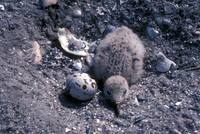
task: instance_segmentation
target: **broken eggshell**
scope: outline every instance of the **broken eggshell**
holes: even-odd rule
[[[68,53],[72,54],[73,55],[80,56],[84,56],[82,57],[88,56],[89,43],[85,41],[78,39],[67,29],[63,28],[59,28],[58,31],[58,39],[60,43],[62,48]]]
[[[76,99],[83,101],[85,101],[89,100],[93,98],[97,91],[97,85],[95,80],[91,78],[88,74],[84,73],[83,73],[76,72],[72,74],[67,77],[66,88],[67,93],[69,94]]]
[[[174,62],[166,57],[162,52],[159,52],[157,55],[157,59],[156,70],[159,72],[163,73],[169,71],[172,65],[175,66],[176,66],[175,62]]]

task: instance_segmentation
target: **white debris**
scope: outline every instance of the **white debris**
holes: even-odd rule
[[[98,131],[102,131],[102,129],[101,128],[97,128]]]
[[[2,11],[6,10],[5,9],[4,5],[0,5],[0,10]]]
[[[200,31],[195,31],[195,34],[200,35]]]
[[[19,2],[21,5],[22,6],[25,4],[23,2]]]
[[[178,106],[182,104],[182,102],[176,102],[175,105]]]
[[[73,12],[73,16],[76,17],[81,17],[82,16],[82,12],[80,8],[76,8],[78,9],[74,9]]]
[[[96,12],[97,10],[97,14],[102,16],[103,14],[104,16],[104,10],[106,10],[102,7],[97,7]]]
[[[97,121],[95,122],[100,123],[100,120],[98,119],[95,120]]]
[[[139,106],[139,103],[137,97],[135,97],[134,103],[138,106]]]
[[[79,71],[83,70],[82,69],[82,64],[79,60],[79,62],[75,62],[73,65],[74,69],[78,70]]]
[[[67,128],[65,128],[65,133],[67,133],[71,131],[71,129]]]
[[[169,109],[169,106],[168,105],[164,105],[164,107]]]
[[[34,57],[34,63],[37,64],[41,64],[42,60],[42,49],[38,43],[37,41],[33,41],[32,46],[32,53]]]

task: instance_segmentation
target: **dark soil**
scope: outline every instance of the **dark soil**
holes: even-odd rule
[[[66,128],[71,129],[70,133],[142,133],[173,133],[175,134],[200,133],[200,68],[190,69],[192,67],[198,67],[200,63],[200,4],[199,0],[174,0],[169,3],[164,0],[157,1],[153,0],[98,0],[94,1],[90,0],[60,0],[59,4],[42,10],[35,0],[1,0],[0,5],[5,5],[5,10],[0,12],[0,69],[1,73],[0,78],[0,133],[53,133],[60,134],[65,133]],[[70,71],[70,57],[61,49],[56,41],[55,33],[58,27],[64,27],[69,28],[78,38],[83,37],[90,41],[94,41],[103,38],[105,31],[109,31],[109,25],[117,27],[123,25],[127,26],[133,30],[143,41],[146,48],[145,73],[140,81],[132,86],[137,92],[131,94],[129,99],[122,105],[120,118],[115,117],[113,108],[106,103],[100,91],[91,101],[82,103],[75,100],[64,94],[64,87],[67,75]],[[178,68],[167,73],[160,74],[155,71],[153,62],[157,51],[161,51],[178,65]],[[44,50],[43,63],[40,65],[34,65],[31,54],[32,40],[36,40]],[[159,34],[152,39],[147,34],[146,27],[152,27],[159,31]],[[79,8],[82,10],[82,16],[77,16],[73,11]],[[134,102],[136,95],[140,104],[138,105]],[[166,21],[161,21],[163,17]]]

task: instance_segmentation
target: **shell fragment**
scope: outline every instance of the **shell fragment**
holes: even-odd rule
[[[58,31],[58,39],[60,43],[62,48],[68,53],[69,53],[73,55],[80,56],[84,56],[82,57],[88,56],[89,43],[85,41],[78,39],[68,30],[64,28],[59,28]]]

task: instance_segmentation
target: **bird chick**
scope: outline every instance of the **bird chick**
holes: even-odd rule
[[[119,75],[115,75],[110,77],[105,81],[104,85],[104,89],[103,92],[106,99],[109,100],[113,105],[114,103],[115,108],[115,112],[118,117],[120,114],[120,104],[128,97],[129,91],[129,86],[127,80],[123,77]]]
[[[123,77],[119,75],[115,75],[110,77],[105,81],[104,86],[104,92],[103,90],[105,98],[116,104],[119,104],[125,100],[123,99],[126,99],[129,93],[129,86],[127,80]]]
[[[130,84],[132,84],[137,81],[140,77],[143,71],[143,61],[145,50],[143,44],[136,34],[132,32],[133,31],[128,28],[124,26],[123,26],[114,30],[113,32],[108,34],[101,42],[97,48],[96,54],[94,58],[94,72],[97,79],[105,81],[108,78],[113,75],[120,75],[124,77],[128,82]]]

